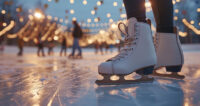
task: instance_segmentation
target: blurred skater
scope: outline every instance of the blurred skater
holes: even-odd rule
[[[4,42],[4,37],[0,37],[0,54],[3,54],[5,41]]]
[[[81,48],[79,44],[79,40],[83,35],[82,31],[80,27],[76,21],[71,22],[74,24],[73,36],[74,38],[72,50],[72,52],[69,56],[69,57],[73,57],[82,58],[82,52]],[[79,52],[78,55],[74,56],[75,55],[75,51],[77,48]]]
[[[43,41],[41,39],[41,33],[40,33],[37,39],[37,44],[38,48],[37,55],[40,57],[42,55],[44,57],[45,56],[44,49]],[[41,54],[40,56],[40,51],[41,53]]]
[[[23,54],[23,48],[24,44],[23,37],[18,37],[18,45],[19,51],[17,55],[20,56],[24,55]]]
[[[54,45],[54,41],[52,39],[50,42],[49,40],[48,51],[48,55],[51,56],[55,53],[53,51]]]
[[[98,54],[99,50],[100,52],[103,56],[103,53],[104,55],[102,45],[97,39],[94,43],[95,50],[95,54]]]
[[[104,44],[103,45],[105,49],[105,53],[107,54],[109,49],[110,49],[109,44],[108,45],[106,41],[102,43]]]
[[[64,51],[64,56],[65,56],[68,54],[66,53],[67,49],[67,43],[66,38],[67,37],[63,36],[62,43],[61,44],[61,48],[60,55],[61,57]]]
[[[2,44],[0,44],[0,54],[3,54],[4,49],[4,45]]]

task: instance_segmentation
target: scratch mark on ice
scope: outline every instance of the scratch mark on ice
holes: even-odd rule
[[[59,85],[57,89],[49,101],[47,105],[47,106],[51,106],[54,99],[59,90],[60,86]]]

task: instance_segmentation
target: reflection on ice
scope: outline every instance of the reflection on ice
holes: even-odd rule
[[[111,95],[118,95],[118,90],[112,90],[108,93]]]
[[[158,78],[152,83],[139,84],[123,85],[117,85],[97,86],[94,82],[99,76],[97,72],[97,66],[105,57],[100,55],[96,56],[89,54],[90,56],[84,58],[84,60],[70,60],[63,58],[56,57],[48,58],[49,57],[41,58],[35,57],[30,59],[25,56],[25,57],[18,58],[13,56],[1,57],[0,66],[0,106],[6,106],[10,105],[15,106],[79,106],[120,106],[124,105],[129,106],[144,106],[148,105],[159,106],[200,106],[200,91],[199,93],[200,85],[200,65],[184,65],[182,74],[186,75],[186,77],[183,81],[179,80],[168,79]],[[133,79],[140,76],[138,76],[134,73],[124,78],[128,79]],[[112,79],[114,80],[119,79],[115,75]],[[159,72],[165,72],[163,68]]]
[[[200,69],[199,69],[195,72],[194,77],[195,78],[200,78]]]

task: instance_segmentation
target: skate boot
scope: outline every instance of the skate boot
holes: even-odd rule
[[[98,66],[98,70],[99,74],[103,76],[105,78],[102,80],[98,80],[95,82],[99,85],[109,85],[124,84],[128,84],[144,82],[152,82],[154,78],[149,78],[148,75],[152,73],[157,60],[155,50],[151,33],[151,30],[149,25],[145,23],[139,22],[134,18],[130,18],[128,21],[128,25],[126,28],[126,24],[121,23],[117,26],[124,25],[126,30],[125,32],[120,29],[120,26],[119,29],[126,35],[125,39],[125,43],[123,48],[120,52],[119,54],[105,62],[104,62]],[[124,76],[125,76],[134,72],[142,76],[140,79],[132,80],[125,80]],[[109,78],[113,75],[115,75],[119,76],[119,80],[116,80],[114,81]]]
[[[71,54],[67,57],[70,59],[74,59],[74,55],[72,54]]]
[[[80,54],[75,55],[74,58],[77,59],[82,59],[82,57],[83,59],[82,54],[78,53]]]
[[[174,33],[157,33],[154,40],[156,49],[157,57],[157,63],[155,67],[155,71],[153,73],[154,76],[166,77],[179,79],[183,79],[186,77],[177,73],[180,72],[182,68],[182,66],[184,62],[184,58],[183,53],[180,42],[179,37],[177,34],[177,30],[176,27]],[[158,68],[159,69],[163,67],[165,67],[167,72],[171,72],[171,74],[162,74],[157,72]]]

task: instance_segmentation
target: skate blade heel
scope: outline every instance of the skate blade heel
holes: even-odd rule
[[[179,75],[178,72],[180,72],[182,68],[182,65],[178,66],[167,66],[165,67],[167,72],[171,72],[171,74],[159,73],[158,73],[156,69],[153,73],[153,76],[164,77],[169,78],[180,79],[181,80],[185,78],[185,76],[183,75]]]
[[[148,75],[153,73],[154,67],[155,66],[148,66],[150,67],[146,67],[138,70],[135,72],[140,75]]]

